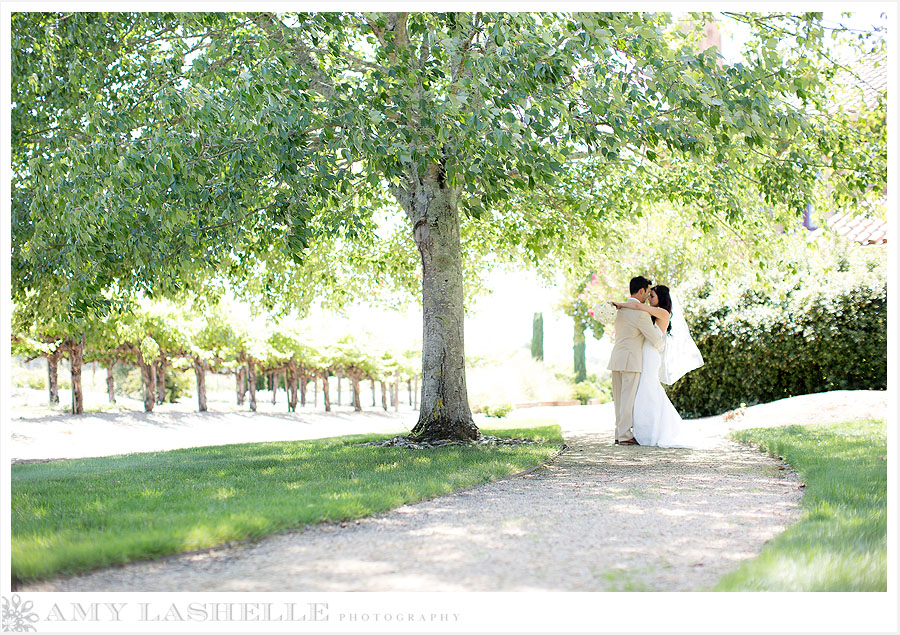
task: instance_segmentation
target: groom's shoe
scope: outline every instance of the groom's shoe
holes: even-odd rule
[[[616,445],[639,445],[639,444],[634,438],[626,440],[620,441],[616,440]]]

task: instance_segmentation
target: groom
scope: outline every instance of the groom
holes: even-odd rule
[[[612,388],[616,417],[615,445],[639,445],[632,435],[632,414],[642,368],[642,348],[645,340],[649,341],[653,346],[659,348],[663,342],[660,332],[654,327],[649,313],[635,310],[619,310],[614,323],[615,335],[615,342],[607,369],[612,371]],[[651,281],[639,275],[630,281],[630,297],[625,301],[643,303],[649,298]]]

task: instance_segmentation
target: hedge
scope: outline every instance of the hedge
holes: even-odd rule
[[[671,401],[683,417],[711,416],[746,405],[765,403],[792,396],[835,390],[885,390],[887,385],[887,287],[883,277],[866,271],[826,280],[810,276],[801,281],[795,280],[776,292],[747,291],[735,303],[714,298],[708,288],[696,298],[687,315],[692,334],[704,358],[704,366],[688,374],[667,390]]]

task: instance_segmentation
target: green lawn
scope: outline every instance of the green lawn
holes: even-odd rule
[[[220,446],[13,466],[11,483],[12,527],[12,576],[15,583],[222,544],[313,523],[363,517],[411,502],[467,488],[538,465],[559,450],[563,442],[558,425],[548,425],[524,429],[482,430],[485,434],[506,437],[522,437],[544,441],[539,445],[484,447],[449,446],[428,450],[353,446],[361,442],[389,438],[383,435],[358,435],[309,441],[277,442]]]
[[[884,420],[866,420],[843,423],[747,430],[732,433],[736,440],[757,445],[774,456],[780,456],[799,473],[806,487],[802,504],[805,513],[799,522],[767,544],[760,555],[720,581],[715,590],[735,591],[887,591],[886,500],[886,426]]]

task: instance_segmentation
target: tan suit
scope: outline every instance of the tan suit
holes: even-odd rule
[[[664,341],[660,331],[654,326],[650,314],[641,310],[619,309],[614,323],[615,333],[615,342],[607,369],[612,371],[612,388],[616,414],[616,440],[623,441],[633,439],[632,426],[633,409],[642,367],[642,349],[645,339],[658,349],[662,349]],[[627,302],[637,302],[636,298],[628,298]]]

